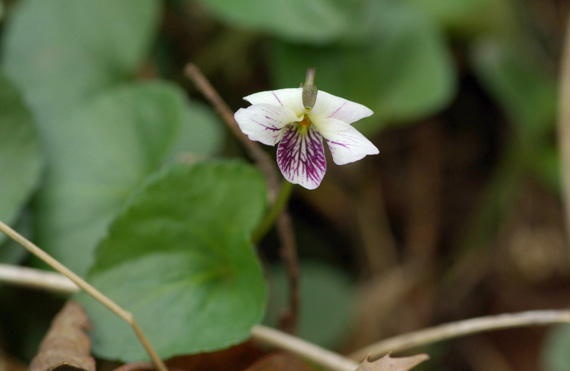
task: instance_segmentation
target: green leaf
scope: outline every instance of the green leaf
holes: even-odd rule
[[[306,340],[328,348],[337,347],[346,336],[354,313],[354,288],[349,277],[342,270],[314,261],[302,261],[300,267],[300,308],[298,336]],[[270,272],[270,298],[265,323],[277,327],[280,317],[288,307],[288,284],[286,272],[282,267],[274,267]]]
[[[559,326],[549,333],[543,349],[542,360],[543,369],[546,371],[570,371],[570,328],[567,326]]]
[[[349,9],[346,5],[342,7],[338,3],[351,3],[355,1],[314,0],[310,1],[300,0],[202,0],[202,3],[218,17],[234,25],[262,31],[291,40],[318,42],[320,43],[332,40],[338,37],[346,27],[345,11]]]
[[[22,264],[30,255],[30,253],[18,243],[11,239],[7,239],[2,243],[0,243],[0,263],[4,263],[18,265]],[[25,237],[31,240],[34,240],[33,233],[33,214],[24,208],[24,210],[15,224],[14,222],[12,227]]]
[[[471,62],[480,80],[503,109],[515,132],[512,146],[517,146],[517,159],[523,171],[533,172],[546,185],[551,189],[558,190],[560,175],[558,155],[556,149],[556,145],[552,141],[555,131],[557,108],[558,85],[554,76],[550,74],[538,60],[523,47],[515,43],[504,40],[490,40],[481,40],[473,46],[470,55]]]
[[[470,58],[477,74],[482,82],[503,108],[508,117],[522,132],[528,139],[540,135],[553,129],[556,115],[557,89],[556,79],[552,76],[522,48],[518,48],[511,42],[492,40],[481,40],[472,47]]]
[[[189,154],[210,155],[216,154],[223,147],[224,130],[218,116],[208,107],[196,102],[188,102],[187,107],[183,113],[182,124],[176,140],[172,147],[171,152],[172,157]]]
[[[370,39],[367,44],[355,46],[315,47],[296,45],[277,42],[273,45],[271,62],[275,85],[280,88],[299,86],[304,79],[307,67],[317,67],[317,85],[319,89],[365,105],[372,109],[376,114],[356,125],[359,129],[369,133],[377,130],[387,123],[413,120],[433,113],[445,107],[454,96],[456,81],[454,66],[441,33],[423,17],[407,7],[392,5],[385,7],[381,20],[386,20],[375,37]]]
[[[514,13],[510,1],[504,0],[409,0],[407,1],[418,6],[421,10],[441,24],[450,31],[461,36],[470,36],[483,33],[498,32],[504,34],[513,29],[515,23],[513,17]]]
[[[125,308],[132,312],[161,357],[210,351],[230,346],[248,338],[252,326],[261,321],[266,299],[266,289],[261,269],[248,236],[263,216],[266,197],[265,183],[260,173],[250,165],[227,161],[175,166],[153,178],[131,201],[126,210],[114,221],[107,238],[98,246],[95,264],[88,277],[90,282]],[[94,324],[93,351],[101,357],[126,361],[135,361],[148,358],[134,335],[132,329],[94,300],[84,296],[80,298]]]
[[[5,31],[4,42],[3,69],[7,75],[22,91],[41,123],[55,122],[80,102],[107,87],[132,76],[148,50],[159,21],[159,4],[157,0],[49,0],[22,0],[15,5]]]
[[[532,169],[540,181],[557,194],[560,194],[562,190],[560,168],[561,170],[559,147],[553,143],[546,143],[537,148],[537,151],[531,157],[533,158],[532,165]]]
[[[0,173],[2,177],[0,184],[0,220],[8,224],[12,224],[16,221],[23,206],[39,183],[42,166],[40,146],[32,116],[16,89],[0,74]],[[6,236],[0,232],[0,243]]]
[[[134,189],[142,183],[146,176],[159,168],[170,158],[177,156],[174,146],[179,150],[188,151],[193,149],[190,144],[179,146],[179,131],[183,122],[184,133],[194,128],[197,138],[205,138],[198,130],[207,125],[215,126],[217,122],[205,121],[212,118],[203,109],[193,110],[197,105],[188,106],[183,92],[171,85],[162,83],[123,86],[113,89],[79,108],[76,113],[58,125],[54,125],[45,135],[50,162],[45,187],[40,194],[38,202],[38,236],[40,245],[67,266],[79,274],[85,274],[92,261],[93,249],[103,237],[107,227],[120,210],[124,202]],[[195,120],[188,121],[188,110],[192,110]],[[203,148],[210,150],[214,147]]]

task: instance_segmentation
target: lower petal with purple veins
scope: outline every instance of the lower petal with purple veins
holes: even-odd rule
[[[277,151],[277,161],[280,169],[284,176],[289,182],[300,185],[308,189],[316,189],[320,184],[326,171],[326,161],[325,157],[322,136],[315,129],[314,124],[307,128],[302,127],[297,123],[288,125],[284,128],[283,135]]]

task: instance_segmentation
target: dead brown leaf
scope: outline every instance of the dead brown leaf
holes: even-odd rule
[[[169,369],[176,368],[189,371],[222,370],[227,371],[241,371],[252,365],[256,361],[267,354],[249,341],[221,351],[193,355],[181,356],[165,361]]]
[[[381,358],[372,362],[369,361],[369,359],[365,360],[355,371],[407,371],[413,368],[423,362],[429,359],[429,356],[426,354],[420,354],[408,357],[393,358],[388,354]]]
[[[95,371],[95,361],[90,355],[90,340],[86,332],[91,330],[91,323],[79,303],[71,301],[69,301],[53,320],[50,329],[40,345],[38,354],[32,361],[30,365],[30,371],[54,371],[60,369],[90,371]]]

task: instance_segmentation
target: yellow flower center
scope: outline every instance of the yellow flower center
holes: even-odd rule
[[[308,128],[312,123],[308,115],[305,115],[301,121],[299,123],[300,126],[304,128]]]

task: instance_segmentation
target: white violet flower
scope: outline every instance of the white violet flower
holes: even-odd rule
[[[323,137],[328,144],[334,163],[341,165],[357,161],[368,155],[379,154],[377,147],[349,124],[374,114],[369,108],[322,91],[312,90],[313,97],[307,100],[303,88],[291,88],[272,91],[259,92],[243,98],[253,105],[246,108],[241,108],[235,114],[235,119],[243,133],[247,135],[249,139],[273,146],[278,143],[277,156],[278,165],[283,175],[289,182],[300,185],[308,189],[316,189],[320,184],[326,171],[326,163],[323,142]]]

